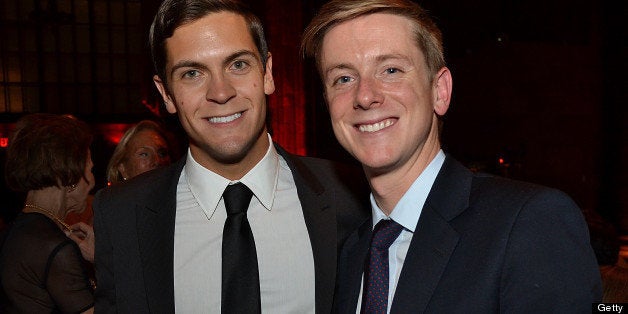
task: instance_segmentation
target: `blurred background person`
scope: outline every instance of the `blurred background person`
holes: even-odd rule
[[[90,147],[92,136],[87,124],[72,117],[48,114],[34,114],[23,117],[17,124],[8,150],[5,171],[7,186],[13,190],[26,193],[25,203],[21,213],[17,216],[6,234],[0,250],[0,281],[4,299],[0,312],[17,313],[93,313],[93,289],[87,276],[80,250],[74,242],[67,237],[73,230],[63,221],[69,212],[82,212],[86,206],[86,199],[95,182],[93,174]]]
[[[142,120],[136,125],[127,130],[116,147],[107,167],[107,181],[112,185],[131,178],[145,172],[171,163],[171,150],[168,144],[169,135],[167,131],[161,127],[158,123],[150,120]]]
[[[156,122],[149,120],[142,120],[124,133],[114,151],[108,164],[106,173],[108,185],[118,184],[147,171],[170,164],[172,159],[172,150],[168,142],[172,143],[171,134]],[[75,241],[81,250],[83,257],[88,261],[93,263],[94,255],[93,220],[93,210],[91,206],[93,195],[89,195],[87,209],[81,213],[71,213],[66,220],[72,228],[81,232],[69,236]],[[87,265],[90,275],[94,273],[91,265]]]
[[[114,151],[109,161],[106,172],[107,185],[116,184],[149,170],[170,164],[172,158],[171,154],[171,150],[168,144],[169,140],[169,133],[156,122],[149,120],[143,120],[131,127],[124,133]],[[81,213],[73,213],[69,214],[66,220],[67,224],[73,225],[79,222],[83,222],[91,226],[93,223],[93,212],[91,206],[91,201],[94,195],[89,195],[87,209]]]
[[[169,132],[156,122],[149,120],[143,120],[128,129],[121,138],[110,159],[106,172],[108,185],[118,184],[147,171],[170,164],[172,159],[172,147],[167,143],[173,143]],[[81,250],[83,257],[88,261],[93,263],[94,255],[93,220],[93,210],[91,206],[93,195],[89,195],[87,209],[81,213],[71,213],[66,220],[71,227],[81,232],[70,235],[71,239],[75,241]],[[91,265],[87,265],[90,276],[94,273]]]

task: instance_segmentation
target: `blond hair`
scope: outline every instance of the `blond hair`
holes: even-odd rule
[[[413,21],[416,44],[423,53],[430,73],[430,81],[441,68],[446,66],[441,32],[426,11],[414,2],[406,0],[332,0],[324,5],[306,28],[302,37],[301,52],[304,57],[314,57],[318,71],[322,76],[320,61],[320,53],[324,37],[330,29],[339,24],[363,16],[376,13],[386,13],[405,17]]]
[[[169,139],[169,133],[157,122],[150,120],[143,120],[130,128],[123,134],[110,159],[106,170],[107,180],[109,184],[117,184],[125,180],[118,169],[118,166],[123,163],[129,158],[128,154],[129,142],[138,134],[143,131],[148,130],[156,132],[167,144]],[[168,152],[170,155],[172,150],[169,146]]]

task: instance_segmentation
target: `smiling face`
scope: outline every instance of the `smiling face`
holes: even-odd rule
[[[166,40],[167,61],[166,70],[168,84],[167,88],[158,77],[154,78],[156,85],[163,97],[168,111],[172,113],[177,112],[180,120],[190,139],[190,150],[195,160],[205,167],[230,179],[237,179],[251,168],[264,156],[269,145],[265,124],[266,116],[266,96],[274,92],[274,84],[272,76],[272,59],[270,55],[264,70],[260,56],[243,17],[228,11],[210,14],[193,22],[178,27],[172,36]]]
[[[437,115],[443,115],[448,107],[451,90],[451,77],[446,67],[442,69],[431,79],[423,54],[416,44],[413,23],[408,18],[386,13],[377,13],[359,17],[339,24],[331,28],[323,39],[320,58],[320,68],[334,132],[341,145],[363,164],[368,177],[399,171],[406,173],[416,169],[422,170],[440,149],[437,126]]]
[[[124,178],[129,179],[147,171],[170,164],[170,159],[168,146],[165,140],[156,131],[149,129],[145,129],[135,134],[128,142],[125,156],[122,163],[118,164],[118,169]]]

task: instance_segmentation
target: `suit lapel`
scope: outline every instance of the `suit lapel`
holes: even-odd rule
[[[438,283],[452,253],[458,241],[459,237],[455,230],[431,208],[425,207],[422,213],[407,254],[393,301],[392,313],[423,313]]]
[[[336,274],[337,252],[337,229],[336,214],[332,207],[333,191],[326,189],[302,160],[286,152],[279,145],[275,145],[278,152],[286,161],[292,172],[295,182],[313,252],[315,271],[315,303],[317,313],[327,313],[331,311]]]
[[[471,174],[467,169],[451,158],[447,157],[428,196],[410,245],[395,293],[391,313],[421,313],[425,311],[452,254],[459,240],[459,235],[452,227],[449,222],[467,208],[471,184]]]
[[[143,274],[148,304],[151,312],[174,312],[174,276],[173,272],[174,252],[174,236],[176,205],[176,190],[180,174],[185,163],[185,157],[167,169],[165,173],[154,182],[148,195],[146,203],[136,205],[138,240],[143,268]]]
[[[367,219],[359,228],[356,233],[352,234],[346,241],[340,261],[340,269],[346,270],[346,273],[340,273],[343,277],[339,277],[338,287],[338,313],[355,313],[360,292],[364,267],[367,255],[369,250],[372,233],[372,219]]]

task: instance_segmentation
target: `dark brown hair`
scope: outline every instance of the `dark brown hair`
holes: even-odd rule
[[[92,135],[88,125],[72,116],[38,113],[28,115],[22,118],[17,122],[16,129],[10,139],[5,167],[5,177],[8,187],[19,192],[26,192],[53,186],[70,186],[76,184],[84,177],[89,148],[92,141]]]
[[[248,26],[251,35],[260,55],[263,67],[265,69],[268,53],[268,48],[261,21],[247,6],[240,2],[235,0],[166,0],[161,4],[150,28],[149,41],[154,69],[156,73],[167,87],[167,77],[165,71],[167,60],[167,54],[165,45],[166,39],[171,37],[176,29],[185,24],[190,23],[202,18],[208,14],[222,12],[231,12],[243,16]]]

